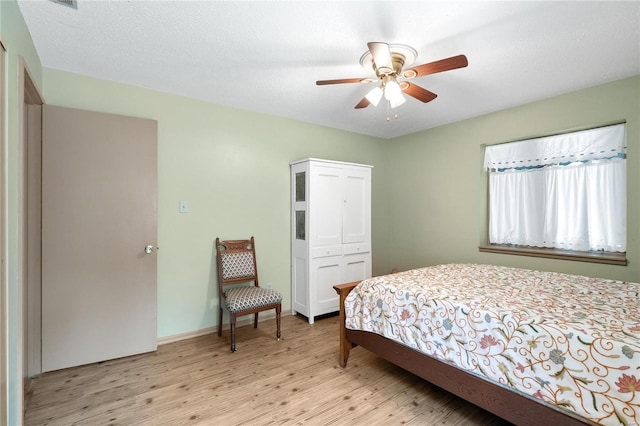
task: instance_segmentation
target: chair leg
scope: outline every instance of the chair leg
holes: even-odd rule
[[[281,305],[278,305],[276,308],[276,312],[277,332],[277,339],[279,342],[281,335]]]
[[[223,311],[222,306],[220,306],[219,310],[218,333],[219,338],[222,334],[222,327]]]
[[[230,320],[231,340],[231,351],[234,352],[236,351],[235,337],[236,325],[236,318],[235,314],[230,314]]]
[[[254,315],[254,328],[257,328],[258,324],[258,313],[257,311]]]

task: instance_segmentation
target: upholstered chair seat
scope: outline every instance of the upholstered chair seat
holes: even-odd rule
[[[275,291],[258,287],[249,287],[243,286],[226,290],[225,304],[229,312],[239,312],[255,308],[281,303],[282,299],[282,295]]]

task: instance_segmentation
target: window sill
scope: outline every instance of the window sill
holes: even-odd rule
[[[555,259],[597,263],[625,266],[627,265],[626,253],[612,253],[584,252],[554,249],[550,248],[520,247],[513,246],[492,244],[493,245],[482,245],[478,247],[480,252],[505,254],[538,257]]]

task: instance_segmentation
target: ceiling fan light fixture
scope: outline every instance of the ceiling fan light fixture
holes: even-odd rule
[[[386,82],[384,92],[385,98],[390,101],[395,100],[402,97],[401,89],[398,83],[394,80],[390,80]]]
[[[400,92],[397,97],[393,97],[395,98],[389,100],[389,103],[391,108],[395,108],[403,104],[406,100],[402,94]]]
[[[414,78],[461,68],[468,66],[468,61],[465,55],[459,55],[415,66],[411,65],[417,56],[417,52],[408,45],[390,44],[382,42],[370,42],[366,44],[369,49],[360,57],[360,63],[365,69],[375,72],[376,78],[348,78],[329,80],[316,80],[316,85],[351,83],[367,83],[375,81],[379,81],[379,86],[372,90],[355,105],[354,109],[362,109],[371,104],[377,106],[383,93],[387,102],[387,112],[391,108],[395,108],[401,105],[406,101],[405,94],[423,103],[427,103],[437,98],[436,94],[416,84],[406,81]]]
[[[383,90],[378,86],[373,89],[365,96],[368,101],[374,106],[377,106],[382,97],[383,93]]]

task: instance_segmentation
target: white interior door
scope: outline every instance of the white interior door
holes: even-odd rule
[[[146,245],[156,246],[157,233],[157,121],[45,105],[43,109],[42,193],[42,370],[48,371],[156,350],[157,344],[156,252],[145,253]]]

